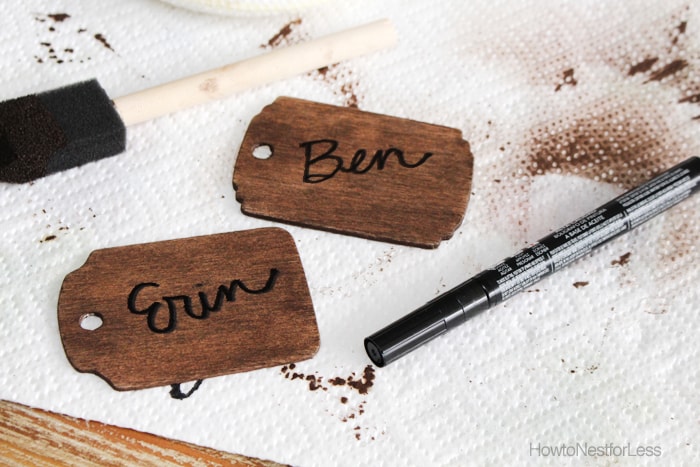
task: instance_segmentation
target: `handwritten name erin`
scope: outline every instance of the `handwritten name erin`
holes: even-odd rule
[[[211,313],[220,311],[225,301],[232,302],[236,300],[236,291],[240,290],[245,293],[254,295],[268,293],[273,289],[279,270],[272,268],[266,283],[262,288],[254,289],[248,287],[239,279],[232,280],[229,285],[219,285],[213,305],[204,292],[200,291],[198,295],[199,306],[197,312],[193,306],[193,299],[187,295],[163,296],[162,299],[166,305],[159,301],[153,302],[144,308],[138,308],[139,295],[145,288],[157,288],[161,285],[152,282],[140,283],[133,288],[128,297],[127,305],[130,312],[139,315],[147,315],[147,327],[154,333],[168,333],[174,331],[177,325],[177,308],[182,308],[187,316],[196,319],[208,319]],[[158,320],[158,316],[162,309],[167,315],[167,325],[159,326],[158,322],[163,323],[164,319]]]
[[[354,154],[348,165],[346,167],[344,159],[335,153],[339,143],[331,139],[320,139],[299,144],[305,151],[305,165],[303,179],[304,183],[318,183],[323,182],[333,177],[339,172],[358,174],[364,174],[376,167],[376,170],[383,170],[390,156],[394,156],[400,166],[410,169],[416,168],[424,164],[434,154],[429,152],[424,153],[418,161],[412,163],[407,161],[403,151],[392,146],[385,150],[379,148],[368,160],[368,153],[366,149],[358,149]]]

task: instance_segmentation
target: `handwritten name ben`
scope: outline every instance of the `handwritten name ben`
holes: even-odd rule
[[[370,158],[366,149],[357,149],[347,166],[343,158],[335,153],[338,147],[338,142],[331,139],[320,139],[299,144],[305,150],[305,165],[303,179],[304,183],[318,183],[323,182],[333,177],[339,172],[358,174],[364,174],[376,167],[376,170],[383,170],[392,155],[400,166],[410,169],[418,168],[434,155],[430,152],[426,152],[415,162],[408,162],[402,149],[391,147],[385,150],[379,148]]]
[[[208,296],[202,291],[198,292],[199,306],[195,309],[192,298],[186,295],[162,296],[164,303],[160,301],[154,301],[144,308],[138,307],[139,297],[143,290],[147,288],[159,288],[160,284],[152,282],[140,283],[133,288],[128,297],[127,305],[130,312],[134,314],[147,316],[147,326],[153,333],[168,333],[174,331],[177,325],[177,312],[179,308],[183,309],[186,315],[192,318],[201,320],[209,317],[211,313],[220,311],[225,302],[232,302],[236,300],[236,294],[237,290],[254,295],[268,293],[273,289],[279,271],[274,268],[270,270],[268,279],[263,287],[256,289],[248,287],[239,279],[232,280],[229,285],[220,285],[217,290],[213,305],[210,301]],[[162,310],[166,315],[168,319],[157,319]],[[168,323],[163,326],[164,321]]]

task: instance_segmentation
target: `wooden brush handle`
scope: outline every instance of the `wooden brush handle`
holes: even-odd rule
[[[223,98],[236,92],[313,70],[394,45],[397,39],[395,31],[390,22],[384,19],[306,42],[274,50],[266,54],[248,59],[219,68],[121,97],[114,100],[115,107],[126,126],[143,122],[170,113],[207,102]]]

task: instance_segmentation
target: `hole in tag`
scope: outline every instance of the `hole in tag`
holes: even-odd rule
[[[255,158],[261,160],[265,160],[269,159],[272,155],[273,150],[271,145],[267,144],[260,144],[254,148],[252,153]]]
[[[79,322],[82,329],[89,331],[94,331],[102,327],[103,323],[103,319],[100,314],[96,313],[88,313],[83,315],[82,315]]]

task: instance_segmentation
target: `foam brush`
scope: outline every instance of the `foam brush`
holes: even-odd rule
[[[0,182],[23,183],[123,152],[126,148],[126,128],[155,118],[210,101],[224,98],[240,91],[317,69],[391,46],[396,43],[396,33],[388,20],[381,20],[313,40],[273,50],[265,54],[115,99],[111,99],[95,78],[53,90],[0,102]]]

